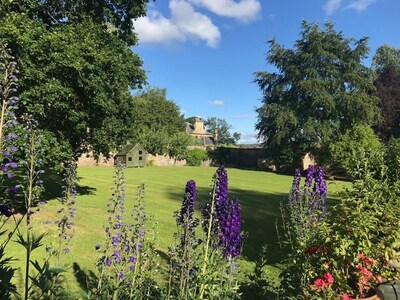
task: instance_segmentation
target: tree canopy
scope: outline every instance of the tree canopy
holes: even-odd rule
[[[276,68],[275,72],[260,71],[255,73],[255,81],[259,86],[263,94],[262,106],[257,108],[258,118],[256,126],[259,137],[264,141],[272,158],[278,165],[289,164],[299,165],[302,157],[308,152],[316,156],[324,151],[329,143],[354,125],[362,123],[375,124],[380,117],[377,105],[377,98],[371,95],[374,89],[371,79],[370,70],[360,62],[368,54],[367,37],[357,40],[350,38],[345,38],[341,32],[336,32],[331,23],[326,23],[322,30],[318,25],[303,21],[300,39],[296,41],[293,49],[286,49],[274,40],[269,41],[270,48],[267,57],[267,62]]]
[[[379,105],[381,110],[382,118],[381,122],[375,127],[376,131],[383,141],[387,143],[391,137],[400,138],[400,69],[392,66],[384,68],[374,81],[376,89],[376,95],[380,98]]]
[[[177,158],[183,158],[186,153],[186,149],[189,143],[189,137],[185,131],[185,121],[183,115],[181,115],[179,107],[172,100],[168,100],[166,94],[166,90],[158,88],[149,88],[148,90],[139,93],[133,97],[132,118],[132,122],[130,128],[130,139],[133,144],[139,142],[150,154],[167,154]]]
[[[131,29],[130,20],[146,14],[146,0],[111,1],[26,1],[14,0],[7,6],[1,6],[0,19],[0,42],[7,43],[16,59],[20,69],[19,88],[19,114],[27,113],[33,116],[39,123],[40,128],[63,145],[68,144],[68,151],[76,157],[83,153],[93,150],[97,154],[102,153],[107,155],[118,146],[125,143],[129,135],[126,124],[131,122],[131,114],[132,98],[129,90],[140,88],[145,81],[145,73],[142,68],[142,60],[129,48],[136,44],[136,35]]]
[[[211,117],[206,120],[205,120],[204,124],[207,131],[211,133],[217,133],[218,135],[217,143],[219,144],[228,145],[235,145],[241,137],[240,133],[236,132],[232,133],[231,135],[230,130],[232,127],[225,119],[213,117]]]
[[[384,45],[380,47],[379,47],[376,52],[373,58],[372,64],[372,68],[376,73],[378,75],[383,72],[386,68],[392,67],[398,69],[400,69],[400,49],[392,47],[388,45]]]
[[[382,140],[387,143],[391,137],[400,138],[400,56],[400,49],[394,48],[387,45],[383,45],[377,49],[376,53],[373,58],[372,68],[375,73],[374,82],[376,89],[375,95],[380,99],[379,104],[380,110],[381,108],[382,119],[376,127],[375,125],[375,130]]]

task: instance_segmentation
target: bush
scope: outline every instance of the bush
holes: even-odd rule
[[[192,150],[188,150],[188,152],[186,156],[186,159],[187,165],[192,166],[200,166],[202,161],[205,161],[208,157],[206,150],[200,149],[190,149]]]
[[[334,168],[343,168],[350,177],[359,177],[358,171],[364,167],[360,165],[363,161],[367,160],[371,170],[377,171],[382,163],[382,157],[381,155],[383,147],[378,137],[374,133],[371,127],[367,125],[357,125],[339,137],[338,141],[334,143],[330,146],[330,151]]]

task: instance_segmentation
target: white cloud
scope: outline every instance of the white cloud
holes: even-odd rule
[[[163,43],[169,45],[177,41],[183,42],[189,39],[204,40],[211,47],[216,47],[221,39],[220,31],[219,30],[206,15],[196,12],[191,4],[184,0],[170,0],[169,5],[171,13],[171,18],[169,19],[165,17],[160,13],[153,10],[148,12],[148,16],[133,21],[134,30],[138,33],[139,39],[141,43]]]
[[[327,15],[330,15],[335,12],[340,8],[342,0],[328,0],[323,7],[324,10]]]
[[[208,101],[208,104],[212,106],[222,106],[224,105],[224,101],[219,100],[216,100],[212,101]]]
[[[216,47],[220,40],[220,32],[217,26],[214,25],[210,19],[206,16],[200,13],[195,11],[192,5],[185,1],[181,0],[171,0],[169,4],[173,21],[180,30],[186,36],[190,38],[194,38],[198,39],[205,40],[208,46],[212,47]]]
[[[170,20],[166,18],[156,11],[149,11],[148,16],[140,18],[133,22],[134,29],[138,35],[141,43],[163,43],[170,44],[177,40],[182,41],[186,40],[186,38],[176,25]]]
[[[354,1],[347,6],[348,9],[353,9],[357,11],[357,12],[361,12],[368,8],[371,5],[375,2],[377,1],[375,0],[356,0],[358,1]]]
[[[202,6],[216,14],[221,16],[234,18],[244,22],[248,22],[258,18],[261,10],[261,3],[257,0],[242,0],[238,2],[234,0],[188,0],[192,3],[199,6]]]

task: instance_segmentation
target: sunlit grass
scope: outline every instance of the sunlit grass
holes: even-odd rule
[[[262,245],[267,245],[270,265],[268,269],[275,278],[279,273],[279,268],[273,266],[281,260],[282,254],[277,242],[275,224],[280,215],[279,206],[280,201],[288,195],[292,181],[292,176],[288,176],[265,172],[235,169],[227,169],[229,181],[229,194],[237,196],[242,207],[243,229],[248,234],[243,249],[242,265],[248,269],[257,258]],[[156,221],[157,249],[162,253],[166,253],[168,247],[173,241],[172,235],[176,228],[175,221],[172,215],[174,211],[180,208],[186,182],[191,179],[196,181],[198,193],[197,216],[200,216],[198,204],[208,201],[212,178],[216,168],[212,167],[147,167],[125,169],[126,209],[126,216],[129,217],[135,199],[136,187],[141,183],[145,183],[145,190],[147,209],[148,214],[153,215]],[[71,264],[75,262],[84,270],[91,270],[95,272],[95,263],[99,256],[95,249],[95,244],[102,244],[104,240],[104,227],[107,222],[107,204],[112,192],[114,169],[106,167],[79,167],[78,172],[78,195],[76,205],[76,213],[74,229],[75,235],[70,244],[71,253],[62,256],[65,263]],[[49,220],[53,222],[57,219],[56,211],[59,206],[57,195],[60,191],[57,176],[53,174],[45,183],[47,204],[33,215],[34,225],[34,231],[38,233],[45,232],[50,233],[44,241],[45,245],[54,244],[57,231],[56,224],[44,225],[45,221]],[[23,267],[24,253],[22,247],[11,241],[6,251],[19,259],[15,266]],[[78,288],[71,271],[68,276],[68,283],[74,291]],[[46,255],[43,247],[35,253],[34,258],[40,259]],[[334,194],[330,192],[329,197],[334,198]]]

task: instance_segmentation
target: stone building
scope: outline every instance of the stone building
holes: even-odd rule
[[[199,146],[208,147],[213,147],[217,144],[218,140],[218,134],[217,132],[211,133],[206,131],[204,127],[204,121],[202,118],[198,117],[194,117],[194,121],[193,124],[188,122],[186,122],[186,133],[195,138],[198,143]]]

